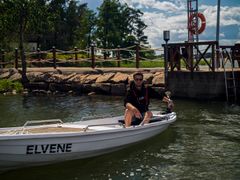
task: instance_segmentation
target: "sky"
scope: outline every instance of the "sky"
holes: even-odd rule
[[[148,27],[144,31],[148,38],[149,43],[151,47],[156,48],[161,47],[164,42],[163,39],[163,30],[170,30],[170,39],[169,43],[174,42],[183,42],[188,39],[187,22],[187,0],[118,0],[122,3],[127,3],[130,7],[140,9],[144,14],[142,18]],[[221,0],[221,4],[220,33],[220,45],[233,45],[237,42],[240,42],[240,0]],[[198,0],[198,11],[204,14],[206,21],[206,28],[204,32],[199,35],[199,40],[202,41],[216,40],[216,30],[217,0]],[[95,10],[100,6],[103,0],[78,0],[82,3],[88,3],[88,8]]]

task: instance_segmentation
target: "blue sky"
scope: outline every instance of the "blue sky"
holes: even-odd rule
[[[187,0],[119,0],[123,3],[127,3],[131,7],[139,9],[144,13],[143,18],[144,22],[149,26],[145,29],[145,33],[148,37],[148,41],[152,47],[160,47],[164,43],[162,39],[163,30],[170,30],[171,34],[171,38],[170,42],[182,42],[187,40]],[[221,0],[220,40],[220,45],[232,45],[240,41],[240,0]],[[206,18],[206,30],[201,34],[199,36],[200,41],[212,40],[216,40],[216,20],[217,0],[199,0],[199,12],[202,12]],[[102,4],[102,0],[78,0],[82,3],[88,3],[88,7],[91,9],[97,10],[95,9]]]

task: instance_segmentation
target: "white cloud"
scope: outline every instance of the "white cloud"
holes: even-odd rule
[[[145,29],[145,33],[148,37],[148,42],[154,47],[160,47],[164,43],[163,38],[163,30],[170,30],[171,34],[171,38],[170,42],[181,42],[186,41],[188,37],[187,24],[187,0],[125,0],[121,0],[121,2],[126,3],[130,6],[134,8],[140,8],[144,13],[143,21],[149,26]],[[240,5],[234,7],[224,6],[221,7],[221,15],[220,24],[221,28],[220,31],[220,38],[221,44],[233,44],[240,39]],[[206,29],[200,36],[200,40],[214,40],[216,35],[216,24],[217,10],[217,6],[210,5],[206,5],[206,1],[201,1],[199,4],[199,12],[202,12],[206,18]],[[238,26],[235,31],[238,31],[236,39],[226,39],[231,32],[225,31],[223,33],[223,27],[230,26],[234,26],[232,25]]]
[[[173,2],[167,1],[149,0],[122,0],[122,2],[126,2],[129,5],[133,7],[135,7],[140,4],[141,6],[142,7],[147,8],[151,8],[163,11],[177,12],[177,11],[185,9],[185,5],[184,5],[183,1],[178,1],[180,0]]]
[[[224,6],[226,7],[221,7],[220,12],[220,26],[236,25],[240,25],[240,16],[239,18],[240,10],[240,6],[238,7],[230,7]],[[201,5],[199,9],[201,10],[206,18],[208,28],[209,27],[216,27],[217,10],[217,6],[213,6]]]

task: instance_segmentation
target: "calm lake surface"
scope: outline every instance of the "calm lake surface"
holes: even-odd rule
[[[90,179],[151,179],[224,179],[240,179],[240,107],[227,105],[223,102],[203,102],[179,100],[175,100],[175,110],[178,116],[177,121],[161,134],[141,143],[133,145],[125,149],[108,154],[88,159],[71,161],[51,165],[12,170],[0,174],[0,180],[25,180],[29,179],[40,180],[67,180]],[[124,109],[123,104],[122,97],[98,96],[29,96],[25,97],[21,96],[0,96],[0,127],[13,126],[22,126],[26,120],[34,120],[59,118],[66,122],[81,120],[83,118],[115,116],[122,115]],[[156,110],[165,109],[164,105],[158,100],[151,100],[151,109]]]

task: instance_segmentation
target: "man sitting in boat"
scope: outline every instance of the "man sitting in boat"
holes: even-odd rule
[[[149,94],[153,95],[154,94],[161,98],[165,102],[169,104],[167,111],[171,113],[173,106],[173,104],[169,97],[165,96],[162,94],[160,95],[150,88],[146,87],[145,86],[143,82],[143,74],[140,72],[138,72],[133,75],[133,82],[130,83],[130,88],[127,92],[127,94],[124,100],[124,105],[126,109],[125,112],[125,127],[128,127],[132,125],[144,124],[149,122],[151,117],[152,117],[152,112],[148,109],[149,103]]]

